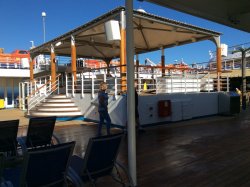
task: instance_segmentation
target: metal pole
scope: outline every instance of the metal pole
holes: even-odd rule
[[[43,17],[43,34],[44,44],[46,40],[45,35],[45,17]]]
[[[72,96],[75,97],[75,91],[74,86],[75,88],[74,81],[75,81],[74,78],[74,74],[72,74]]]
[[[82,99],[84,96],[84,77],[82,72],[81,74],[81,93]]]
[[[93,100],[94,97],[94,87],[95,89],[94,80],[94,73],[92,71],[91,83],[92,87],[91,88],[91,94],[92,92],[91,96]]]
[[[242,51],[242,109],[245,110],[246,108],[246,61],[245,57],[246,55],[246,51]]]
[[[43,40],[44,44],[46,40],[45,37],[45,21],[46,13],[44,12],[42,12],[43,24]]]
[[[137,181],[136,160],[136,142],[135,125],[136,127],[135,120],[135,107],[134,103],[135,103],[134,82],[134,46],[133,25],[133,0],[126,0],[126,48],[127,54],[126,52],[127,66],[127,112],[127,116],[128,126],[127,124],[128,132],[128,162],[129,172],[131,176],[134,187],[135,186],[137,185]]]
[[[25,110],[25,85],[26,84],[22,83],[22,109]]]
[[[18,102],[19,100],[18,104],[18,108],[21,109],[21,102],[22,94],[21,96],[22,91],[21,93],[22,88],[21,87],[22,83],[19,83],[19,89]]]
[[[117,88],[117,76],[116,69],[114,69],[115,77],[115,81],[114,79],[115,83],[115,88],[114,93],[115,91],[114,96],[116,100],[117,98],[117,91],[118,93]]]
[[[68,76],[66,72],[65,77],[65,81],[66,93],[66,97],[68,97]]]
[[[227,92],[229,92],[229,77],[227,75]]]
[[[210,92],[210,72],[208,72],[208,92]]]

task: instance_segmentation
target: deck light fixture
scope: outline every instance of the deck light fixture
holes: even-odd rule
[[[63,42],[61,41],[58,42],[54,45],[57,47],[63,44]]]

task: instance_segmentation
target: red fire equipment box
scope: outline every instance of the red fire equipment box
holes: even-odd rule
[[[161,117],[167,117],[171,115],[171,101],[169,100],[159,100],[158,103],[158,116]]]

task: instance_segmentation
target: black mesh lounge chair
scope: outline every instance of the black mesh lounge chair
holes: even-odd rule
[[[6,154],[6,156],[17,156],[17,137],[19,122],[19,120],[11,120],[7,121],[0,121],[0,152],[2,152]]]
[[[49,146],[56,143],[53,142],[53,138],[57,144],[60,141],[53,134],[54,129],[56,120],[56,117],[36,117],[34,118],[30,118],[27,133],[28,134],[24,137],[18,137],[18,141],[24,151],[26,151],[28,149],[36,148],[42,146]]]
[[[43,186],[58,187],[67,186],[67,179],[66,175],[68,168],[70,160],[69,159],[71,158],[75,144],[75,141],[66,143],[54,145],[47,147],[42,147],[35,149],[28,150],[25,155],[23,163],[20,167],[10,168],[5,169],[3,173],[3,177],[6,181],[11,182],[14,187],[39,187]],[[71,181],[75,181],[72,178]]]
[[[117,164],[116,160],[118,153],[121,141],[123,137],[123,133],[118,134],[103,136],[92,138],[90,138],[85,153],[84,158],[74,155],[71,159],[69,173],[70,178],[74,178],[78,180],[78,183],[74,186],[83,186],[83,183],[89,181],[95,186],[95,182],[98,178],[103,176],[110,175],[117,181],[125,185],[131,181],[129,176],[125,168],[121,164]],[[125,180],[122,179],[121,172],[126,175]]]
[[[11,182],[9,181],[4,180],[3,175],[4,167],[4,163],[5,157],[4,153],[0,153],[0,187],[11,187],[13,186]]]

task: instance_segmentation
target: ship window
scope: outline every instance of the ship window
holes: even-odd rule
[[[19,51],[19,54],[28,54],[27,51]]]

